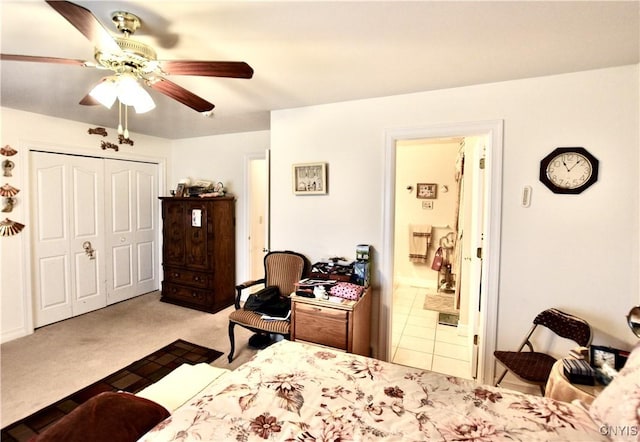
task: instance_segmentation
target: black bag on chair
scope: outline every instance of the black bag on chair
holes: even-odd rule
[[[270,286],[248,296],[243,309],[259,313],[274,316],[286,316],[290,309],[290,299],[281,297],[278,288],[274,286]]]

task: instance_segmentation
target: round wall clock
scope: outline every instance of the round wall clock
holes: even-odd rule
[[[546,185],[552,192],[562,194],[579,194],[597,181],[599,161],[585,149],[582,147],[559,147],[554,150],[540,161],[540,181]]]

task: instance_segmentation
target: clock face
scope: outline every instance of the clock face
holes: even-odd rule
[[[583,155],[573,152],[562,153],[556,156],[551,160],[546,169],[546,173],[549,180],[557,186],[561,188],[571,189],[575,189],[583,185],[593,175],[593,169],[590,161]]]
[[[579,147],[572,148],[558,148],[548,155],[541,161],[540,174],[540,180],[551,190],[555,193],[571,193],[576,194],[581,192],[592,184],[596,182],[598,170],[598,160],[583,148]]]

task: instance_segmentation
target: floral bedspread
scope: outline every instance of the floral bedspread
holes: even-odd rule
[[[282,340],[256,355],[251,361],[219,378],[205,390],[144,436],[143,441],[248,441],[269,440],[292,441],[382,440],[403,441],[555,441],[564,440],[583,441],[606,440],[586,412],[578,406],[489,386],[481,386],[467,380],[354,355]]]

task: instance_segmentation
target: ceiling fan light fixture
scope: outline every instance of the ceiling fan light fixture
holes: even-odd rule
[[[155,108],[156,106],[153,100],[149,94],[143,89],[139,90],[142,92],[138,98],[136,103],[133,105],[135,109],[137,114],[145,113]]]
[[[137,113],[145,113],[155,108],[155,104],[147,91],[145,91],[136,78],[131,74],[123,74],[118,77],[117,88],[117,98],[125,105],[134,107]]]
[[[113,105],[117,97],[117,90],[116,79],[113,75],[105,78],[90,91],[89,95],[96,100],[101,104],[106,107],[110,109]]]

